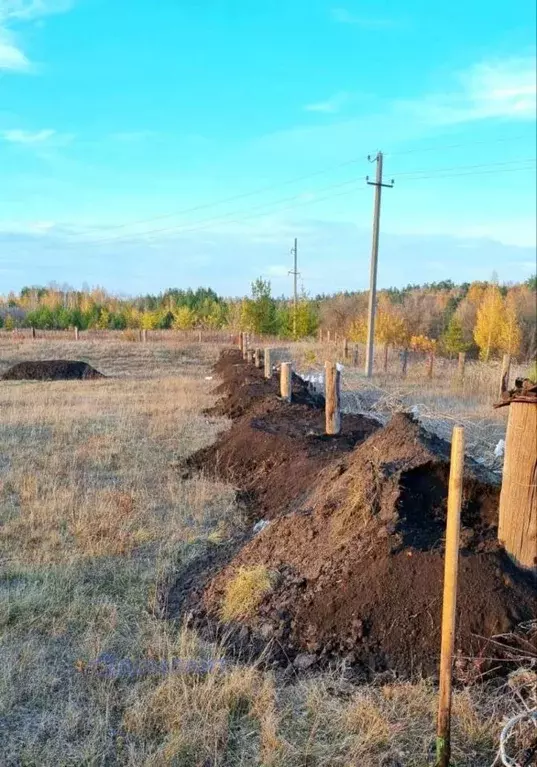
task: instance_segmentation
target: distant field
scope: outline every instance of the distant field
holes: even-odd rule
[[[198,477],[183,480],[178,461],[211,442],[227,422],[201,413],[214,402],[211,366],[220,348],[214,343],[142,343],[123,340],[26,340],[0,339],[0,373],[21,360],[62,358],[85,360],[110,378],[94,381],[54,382],[0,382],[0,763],[10,766],[57,765],[175,765],[181,767],[329,767],[420,767],[431,762],[434,742],[436,694],[432,681],[399,682],[385,678],[376,685],[352,686],[341,668],[294,682],[245,664],[209,665],[204,673],[153,673],[112,678],[91,665],[105,652],[116,661],[220,660],[223,648],[205,643],[192,632],[160,617],[159,591],[206,540],[223,542],[244,525],[233,487]],[[490,410],[499,369],[476,367],[460,394],[444,374],[426,386],[413,372],[405,383],[393,377],[376,376],[373,390],[353,370],[345,371],[345,386],[359,397],[378,390],[385,405],[373,403],[380,413],[411,403],[447,424],[461,416],[492,444],[503,431],[506,416]],[[516,710],[515,682],[494,689],[483,686],[457,690],[454,702],[454,763],[461,767],[490,767],[495,757],[503,715]],[[317,370],[336,350],[302,343],[288,348],[299,370]]]

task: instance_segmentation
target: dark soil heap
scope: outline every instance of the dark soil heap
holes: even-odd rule
[[[106,377],[87,363],[79,361],[57,360],[49,361],[29,361],[18,363],[7,370],[2,376],[2,380],[38,380],[42,381],[61,380],[92,379],[102,378]]]
[[[236,485],[254,521],[279,515],[291,508],[296,508],[309,492],[321,469],[349,452],[378,428],[378,423],[361,415],[345,416],[341,436],[325,437],[324,400],[311,394],[305,382],[294,374],[292,378],[292,404],[279,400],[279,382],[276,375],[266,381],[262,371],[244,363],[239,351],[231,350],[223,353],[214,371],[225,380],[215,391],[225,396],[208,414],[225,415],[233,419],[232,427],[212,445],[194,455],[186,464],[187,468],[214,474]]]
[[[288,406],[275,399],[277,381],[264,382],[235,355],[227,355],[216,367],[225,380],[220,389],[228,394],[217,411],[239,413],[232,426],[213,447],[197,455],[190,465],[212,466],[247,491],[253,518],[271,517],[270,525],[248,542],[223,569],[212,578],[201,596],[202,606],[186,602],[198,626],[216,627],[226,587],[239,568],[263,565],[276,575],[274,589],[264,598],[255,614],[241,620],[234,633],[257,653],[264,647],[267,658],[302,668],[343,657],[367,673],[391,669],[404,676],[435,672],[438,666],[444,560],[443,555],[450,445],[425,433],[407,414],[397,414],[383,430],[362,417],[344,417],[344,434],[334,441],[321,437],[324,413],[314,402],[307,402],[307,390],[300,378],[293,381],[299,403]],[[511,632],[517,624],[537,616],[536,582],[513,566],[495,540],[499,488],[479,465],[468,459],[464,484],[456,646],[461,673],[484,671],[490,658],[498,654],[490,636]]]

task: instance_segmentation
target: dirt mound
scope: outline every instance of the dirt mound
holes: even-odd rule
[[[43,381],[58,380],[93,379],[102,378],[105,376],[85,362],[78,361],[58,360],[51,360],[49,361],[29,361],[18,363],[7,370],[2,376],[2,380],[39,380]]]
[[[449,445],[430,438],[409,417],[401,414],[355,449],[346,462],[326,469],[306,502],[297,512],[275,519],[240,551],[233,561],[211,582],[204,595],[204,608],[217,619],[227,587],[239,568],[263,565],[276,575],[276,585],[261,603],[255,615],[241,621],[255,637],[271,640],[291,659],[316,663],[340,656],[371,671],[393,669],[403,675],[435,672],[438,665],[443,574],[443,537],[445,528]],[[485,483],[478,465],[467,464],[462,517],[462,545],[459,581],[457,646],[462,671],[472,659],[473,669],[483,669],[494,652],[486,638],[509,632],[519,623],[536,617],[537,599],[529,577],[515,569],[495,541],[499,488]]]
[[[223,396],[213,412],[230,415],[234,422],[215,444],[191,458],[189,467],[217,473],[240,488],[252,520],[271,519],[262,531],[221,560],[222,570],[217,571],[218,552],[213,553],[208,583],[185,592],[186,574],[168,596],[169,605],[181,605],[175,614],[190,614],[191,621],[209,635],[225,635],[242,655],[264,654],[265,661],[301,669],[344,658],[363,674],[389,669],[405,676],[421,673],[434,674],[438,667],[444,558],[443,554],[450,446],[427,433],[408,415],[397,414],[385,428],[362,416],[344,416],[342,436],[331,438],[324,437],[324,411],[301,378],[293,377],[294,402],[290,405],[279,401],[277,377],[265,382],[261,372],[243,363],[238,351],[224,354],[214,369],[224,379],[218,390]],[[458,673],[464,680],[491,667],[513,639],[514,627],[537,616],[536,582],[513,566],[497,543],[497,515],[499,488],[493,476],[470,459],[466,461],[463,499],[457,630]],[[219,620],[228,587],[241,568],[265,567],[272,574],[273,587],[261,600],[255,613],[223,627]],[[499,643],[490,637],[510,634]]]
[[[379,427],[376,422],[363,416],[344,416],[342,434],[336,437],[325,437],[324,400],[310,393],[306,383],[294,374],[292,378],[292,404],[282,402],[278,397],[279,390],[277,376],[265,381],[263,372],[250,365],[245,365],[238,350],[223,354],[214,371],[225,378],[216,391],[225,395],[209,413],[230,416],[233,420],[230,430],[222,434],[214,444],[194,455],[184,465],[189,469],[214,474],[236,485],[254,520],[274,517],[299,506],[310,490],[321,470],[349,452]]]

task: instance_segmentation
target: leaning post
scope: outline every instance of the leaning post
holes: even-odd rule
[[[464,465],[464,426],[455,426],[453,430],[448,495],[443,601],[442,616],[438,719],[437,724],[437,767],[449,767],[451,753],[450,742],[450,730],[453,658],[455,633],[460,527],[460,516],[462,500]]]

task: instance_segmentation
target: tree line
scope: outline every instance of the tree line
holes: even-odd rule
[[[65,329],[75,327],[81,329],[218,329],[241,330],[284,338],[306,338],[315,335],[319,328],[355,342],[364,342],[367,330],[367,291],[341,293],[311,297],[303,293],[296,304],[284,297],[273,297],[270,281],[259,278],[252,283],[250,297],[225,299],[209,288],[167,290],[160,294],[126,298],[113,295],[101,288],[74,290],[67,286],[28,287],[0,299],[0,327],[10,330],[19,327],[33,327],[37,329]],[[456,284],[449,280],[421,285],[411,285],[379,291],[375,332],[376,343],[386,346],[431,351],[451,357],[462,351],[486,360],[506,352],[523,359],[534,360],[537,349],[537,280],[535,276],[522,283],[501,285],[496,281]]]

